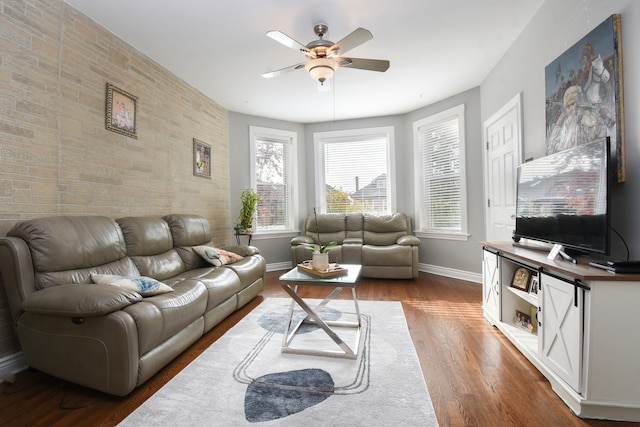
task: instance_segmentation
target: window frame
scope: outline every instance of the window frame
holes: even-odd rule
[[[298,179],[297,142],[298,136],[296,132],[279,129],[269,128],[257,126],[249,126],[250,144],[249,154],[250,162],[250,184],[252,188],[257,190],[257,141],[266,139],[272,141],[279,142],[290,145],[290,154],[288,164],[284,167],[288,167],[287,179],[287,183],[291,188],[291,200],[289,200],[291,208],[289,212],[290,216],[286,222],[285,228],[276,230],[260,229],[256,226],[253,235],[255,239],[260,239],[260,235],[270,238],[277,237],[291,237],[297,235],[299,226],[298,203]]]
[[[414,151],[415,205],[415,233],[417,237],[451,240],[468,240],[468,206],[466,176],[466,169],[465,106],[462,104],[413,122]],[[458,136],[460,171],[459,177],[460,181],[460,230],[455,231],[434,227],[430,228],[423,225],[427,223],[424,195],[425,172],[422,161],[424,149],[424,143],[420,137],[421,130],[425,127],[433,127],[453,119],[458,119]]]
[[[387,147],[387,170],[385,171],[387,175],[387,209],[386,213],[396,212],[396,194],[395,187],[396,183],[395,166],[395,129],[392,125],[382,127],[350,129],[334,131],[316,132],[313,133],[314,145],[314,165],[315,173],[314,181],[315,199],[316,207],[319,207],[319,212],[326,213],[326,198],[324,190],[325,184],[323,179],[324,173],[324,145],[328,143],[360,142],[372,139],[385,138]]]

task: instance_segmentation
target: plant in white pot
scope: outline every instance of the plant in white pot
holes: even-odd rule
[[[313,254],[312,257],[312,267],[317,270],[322,271],[328,270],[329,266],[329,249],[337,245],[337,241],[332,241],[323,246],[321,243],[316,211],[314,207],[315,224],[316,228],[317,238],[318,244],[306,244],[307,247],[310,248]]]
[[[312,267],[317,270],[322,271],[328,270],[329,266],[329,249],[337,245],[337,241],[331,241],[325,245],[313,244],[305,244],[313,251],[312,258]]]

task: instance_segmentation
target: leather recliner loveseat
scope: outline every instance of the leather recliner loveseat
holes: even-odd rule
[[[403,213],[396,213],[382,216],[359,213],[342,214],[311,214],[306,218],[302,235],[295,237],[291,240],[292,262],[294,266],[313,257],[308,244],[326,244],[335,240],[337,245],[329,250],[330,262],[338,262],[344,264],[361,264],[363,277],[397,279],[418,278],[420,240],[412,234],[411,219]]]
[[[225,249],[243,257],[225,265],[218,259],[216,264],[206,262],[194,249],[211,247],[210,223],[203,217],[192,215],[169,215],[164,217],[129,217],[116,220],[100,216],[65,216],[33,219],[16,224],[0,241],[0,276],[5,287],[18,338],[28,365],[56,377],[114,395],[124,396],[148,379],[227,316],[244,305],[263,290],[266,262],[255,247],[238,245],[215,249]],[[154,287],[167,292],[149,296],[119,287],[93,284],[95,277],[109,277],[113,275],[134,280],[146,277],[161,281]]]

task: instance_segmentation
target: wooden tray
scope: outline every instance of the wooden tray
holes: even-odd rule
[[[313,268],[311,264],[298,264],[297,266],[298,270],[307,273],[321,277],[332,277],[342,275],[347,273],[348,269],[341,267],[336,267],[335,264],[329,264],[329,268],[326,270],[317,270]]]

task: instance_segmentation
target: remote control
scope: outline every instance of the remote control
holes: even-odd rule
[[[640,263],[620,265],[616,264],[617,265],[612,265],[609,263],[601,262],[603,263],[597,262],[590,262],[589,265],[614,273],[640,274]]]
[[[607,261],[607,264],[613,267],[640,267],[640,261],[634,260],[630,260],[632,261]]]

